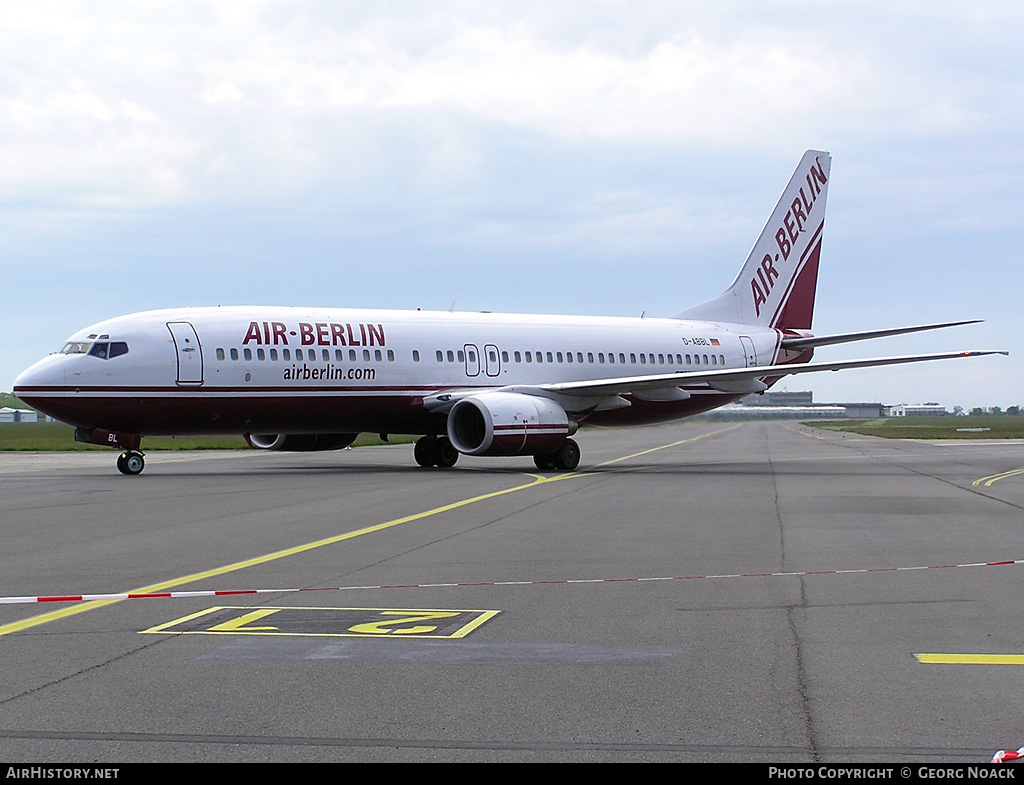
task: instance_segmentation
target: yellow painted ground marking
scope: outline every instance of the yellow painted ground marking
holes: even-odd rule
[[[995,482],[1015,476],[1024,475],[1024,468],[1022,468],[980,478],[972,482],[972,486],[976,487],[983,485],[990,488]]]
[[[241,616],[209,628],[214,632],[259,632],[276,631],[279,629],[274,626],[246,626],[252,623],[279,612],[279,609],[273,608],[264,608],[249,612]]]
[[[403,635],[417,635],[433,632],[438,628],[434,625],[415,625],[411,627],[401,627],[401,625],[438,619],[455,617],[459,614],[455,612],[443,612],[383,611],[382,615],[394,617],[384,620],[355,625],[349,628],[351,632],[361,634],[384,635],[388,634]]]
[[[918,661],[924,664],[964,664],[987,665],[1024,665],[1024,655],[1016,654],[949,654],[927,653],[914,655]]]
[[[663,450],[668,449],[734,430],[740,427],[741,424],[735,424],[731,426],[657,447],[638,452],[633,454],[610,460],[597,464],[595,468],[599,468]],[[572,477],[571,473],[570,475],[562,475],[562,477]],[[560,479],[556,477],[551,479]]]
[[[308,637],[421,637],[455,639],[463,638],[500,613],[495,610],[453,610],[314,607],[291,606],[260,609],[254,612],[251,608],[234,606],[214,606],[203,611],[144,630],[142,634],[198,635],[227,634],[250,636]],[[279,614],[278,626],[247,626],[274,613]],[[316,631],[309,631],[310,613],[319,617],[312,625]],[[227,613],[232,617],[221,621]],[[429,624],[433,620],[440,624]]]
[[[130,590],[132,594],[153,593],[170,590],[179,586],[238,571],[387,529],[407,523],[420,520],[468,506],[480,502],[570,478],[589,476],[588,472],[573,472],[549,477],[528,473],[533,481],[517,486],[472,497],[372,526],[285,549],[204,571]],[[124,601],[120,599],[89,601],[0,626],[0,637]],[[730,427],[710,432],[600,463],[596,467],[601,467],[720,434],[738,428],[738,424]]]

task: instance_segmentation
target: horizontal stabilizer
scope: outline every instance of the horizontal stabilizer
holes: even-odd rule
[[[984,320],[971,320],[880,330],[818,336],[787,338],[782,339],[782,348],[790,350],[797,350],[890,336],[983,322]]]

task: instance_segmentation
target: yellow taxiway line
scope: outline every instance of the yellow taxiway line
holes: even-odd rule
[[[475,496],[361,529],[276,551],[252,558],[135,589],[128,593],[152,593],[164,591],[190,583],[227,574],[295,555],[441,514],[484,501],[566,479],[591,476],[589,472],[572,472],[548,477],[542,475],[526,473],[533,481],[509,488]],[[124,601],[120,599],[90,601],[9,623],[0,626],[0,637]],[[598,468],[717,435],[738,427],[734,426],[688,438],[597,464]]]
[[[925,653],[914,655],[917,660],[924,664],[958,664],[981,665],[1024,665],[1024,655],[1020,654],[964,654],[942,653]]]
[[[1013,470],[980,478],[972,482],[972,486],[976,487],[984,485],[984,487],[990,487],[995,483],[1001,480],[1020,475],[1024,475],[1024,468]]]

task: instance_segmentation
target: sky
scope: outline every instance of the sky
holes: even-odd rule
[[[715,296],[730,284],[805,149],[827,149],[833,158],[814,324],[820,334],[982,318],[983,324],[817,350],[818,360],[971,349],[1008,349],[1011,355],[792,377],[774,389],[813,389],[816,401],[936,402],[951,407],[1024,405],[1024,314],[1020,307],[1024,196],[1024,5],[1018,2],[611,2],[387,2],[43,2],[7,4],[0,30],[0,266],[4,296],[0,317],[0,390],[11,390],[16,374],[82,327],[122,313],[189,305],[289,305],[582,314],[667,316]]]

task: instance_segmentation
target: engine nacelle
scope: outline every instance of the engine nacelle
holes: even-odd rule
[[[282,451],[320,451],[344,449],[354,442],[358,434],[246,434],[245,439],[253,448]]]
[[[447,420],[447,435],[453,446],[461,453],[480,456],[543,454],[553,452],[577,429],[577,425],[556,402],[540,397],[518,393],[490,392],[463,398],[452,407]]]

